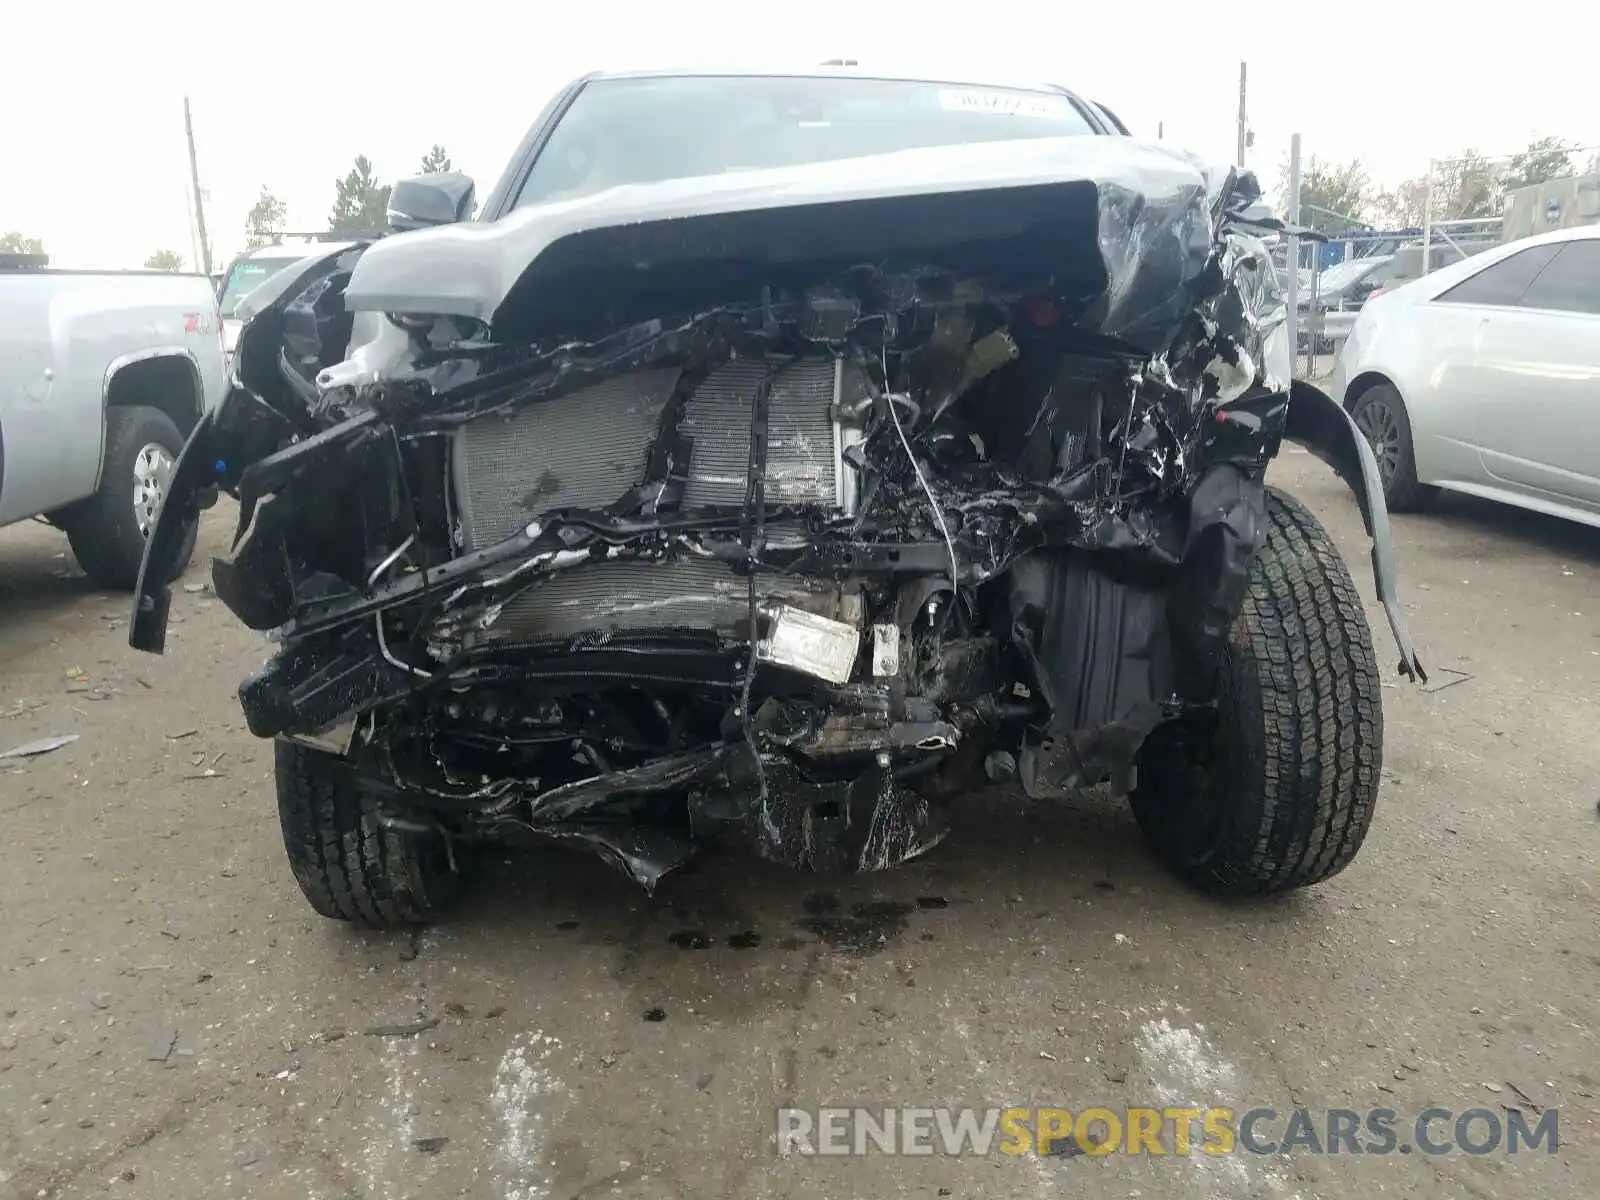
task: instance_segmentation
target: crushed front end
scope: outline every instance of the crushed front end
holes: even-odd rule
[[[1284,437],[1299,437],[1340,468],[1361,499],[1405,674],[1420,670],[1398,620],[1385,517],[1369,454],[1336,404],[1288,379],[1282,313],[1250,175],[1212,176],[1172,156],[1062,182],[662,219],[684,262],[641,251],[637,226],[612,245],[551,243],[479,317],[453,310],[372,311],[352,302],[367,253],[400,252],[413,235],[332,255],[261,303],[240,339],[231,394],[185,449],[168,508],[193,512],[221,487],[239,500],[237,535],[212,568],[216,594],[277,650],[239,693],[252,732],[326,748],[394,828],[438,830],[452,842],[532,839],[594,848],[648,886],[719,830],[745,835],[765,857],[816,870],[883,869],[936,845],[946,804],[978,782],[1013,779],[1034,799],[1108,781],[1126,788],[1138,750],[1155,728],[1215,702],[1218,665],[1265,532],[1263,473]],[[160,650],[169,595],[142,579],[132,644]]]

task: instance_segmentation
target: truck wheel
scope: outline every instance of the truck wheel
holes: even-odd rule
[[[1323,527],[1297,500],[1268,488],[1268,540],[1252,569],[1246,600],[1233,626],[1221,669],[1217,705],[1156,728],[1140,751],[1132,811],[1156,852],[1185,880],[1210,893],[1239,895],[1279,892],[1320,882],[1340,872],[1356,857],[1371,822],[1382,768],[1382,718],[1380,683],[1365,608],[1344,562]]]
[[[281,740],[275,747],[275,774],[281,831],[293,875],[311,907],[324,917],[380,928],[424,925],[442,914],[461,892],[462,873],[444,837],[404,832],[379,825],[372,801],[353,786],[333,755]]]
[[[106,411],[106,444],[99,491],[63,520],[74,554],[82,568],[97,585],[115,591],[135,588],[148,534],[153,527],[185,439],[171,419],[158,409],[140,406],[115,406]],[[197,522],[186,533],[186,543],[174,579],[188,564],[193,553]]]

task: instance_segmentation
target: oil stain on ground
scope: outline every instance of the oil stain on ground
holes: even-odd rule
[[[919,911],[942,910],[950,905],[943,896],[919,896],[914,901],[876,900],[844,905],[837,896],[827,893],[812,893],[803,900],[805,915],[794,923],[832,948],[853,954],[870,954],[882,949],[906,932],[911,914]],[[719,939],[701,929],[684,927],[667,935],[668,943],[681,950],[697,951],[711,949]],[[759,947],[763,941],[762,933],[754,929],[745,929],[726,936],[725,945],[731,949],[748,950]],[[774,943],[781,949],[797,949],[803,944],[800,938],[786,937]]]
[[[815,893],[805,898],[803,904],[806,914],[795,923],[832,948],[853,954],[864,955],[880,951],[906,931],[911,914],[919,910],[945,908],[948,902],[942,897],[921,897],[914,902],[879,900],[856,903],[846,908],[835,895]]]

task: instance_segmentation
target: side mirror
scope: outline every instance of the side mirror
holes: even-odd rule
[[[468,175],[451,172],[425,174],[397,181],[392,187],[387,208],[388,224],[393,231],[402,232],[428,227],[456,223],[469,219],[475,206],[475,184]]]

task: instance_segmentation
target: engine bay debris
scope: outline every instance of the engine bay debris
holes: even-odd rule
[[[1386,517],[1370,451],[1340,407],[1312,386],[1290,382],[1284,320],[1254,178],[1129,139],[1080,139],[1095,146],[1030,148],[1027,180],[660,215],[657,220],[511,222],[489,250],[515,266],[477,294],[461,286],[463,244],[414,233],[328,255],[262,297],[240,338],[231,390],[186,446],[141,580],[131,644],[160,652],[171,591],[155,582],[176,522],[225,490],[239,501],[234,544],[212,564],[215,594],[277,650],[239,692],[251,731],[335,750],[389,818],[461,839],[550,840],[591,847],[647,888],[717,831],[738,831],[768,858],[815,870],[877,870],[925,853],[943,837],[946,801],[975,780],[1012,777],[1034,798],[1125,778],[1145,737],[1161,723],[1215,702],[1218,665],[1265,533],[1264,471],[1285,437],[1300,439],[1337,468],[1360,500],[1403,674],[1425,678],[1401,619]],[[395,279],[438,278],[438,296],[400,295]]]

